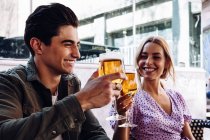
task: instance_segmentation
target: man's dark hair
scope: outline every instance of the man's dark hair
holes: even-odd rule
[[[31,47],[30,46],[30,39],[33,37],[35,37],[39,39],[46,45],[50,45],[51,43],[51,38],[54,36],[58,35],[58,31],[61,26],[66,25],[71,25],[76,28],[78,27],[79,22],[77,17],[73,11],[70,8],[58,3],[53,3],[49,5],[43,5],[36,8],[34,12],[30,15],[26,21],[26,24],[24,38],[26,44],[31,52],[32,56],[34,56],[34,53]]]

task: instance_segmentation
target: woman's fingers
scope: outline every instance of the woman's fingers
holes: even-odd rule
[[[132,102],[130,102],[130,103],[126,105],[121,107],[118,109],[118,113],[121,115],[124,115],[127,110],[132,106]]]
[[[124,113],[131,107],[132,103],[133,99],[132,101],[132,96],[128,94],[127,95],[120,97],[117,101],[117,109],[119,114],[123,114]]]

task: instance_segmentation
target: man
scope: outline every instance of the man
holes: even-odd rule
[[[44,5],[37,8],[27,19],[25,30],[24,39],[32,55],[32,56],[27,65],[14,68],[0,74],[0,139],[3,140],[49,140],[53,139],[60,140],[105,140],[109,139],[97,120],[89,109],[101,107],[109,103],[112,97],[119,95],[120,91],[112,84],[112,80],[121,78],[125,78],[125,76],[119,73],[112,74],[97,78],[97,72],[93,73],[93,74],[83,89],[80,90],[80,82],[76,76],[72,73],[76,59],[80,57],[79,48],[79,41],[77,32],[78,20],[73,11],[69,8],[61,4],[56,3],[49,5]]]

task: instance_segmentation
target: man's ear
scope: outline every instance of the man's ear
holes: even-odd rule
[[[34,52],[34,54],[42,54],[42,51],[41,42],[38,38],[34,37],[32,37],[30,41],[30,45]]]

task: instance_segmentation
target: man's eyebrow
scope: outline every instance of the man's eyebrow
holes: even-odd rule
[[[70,43],[74,44],[76,42],[72,40],[64,40],[60,43]],[[77,42],[77,45],[81,43],[79,42]]]

